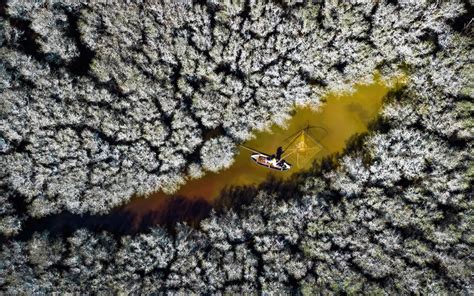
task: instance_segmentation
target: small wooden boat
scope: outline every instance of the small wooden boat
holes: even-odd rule
[[[251,158],[258,164],[268,168],[281,171],[285,171],[290,169],[291,165],[287,162],[284,160],[279,160],[275,158],[273,158],[266,154],[262,153],[255,153],[251,155]]]

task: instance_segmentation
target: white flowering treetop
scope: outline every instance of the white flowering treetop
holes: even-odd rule
[[[320,1],[316,4],[257,3],[243,0],[241,5],[223,4],[217,1],[156,1],[114,5],[98,2],[70,4],[58,0],[52,4],[11,0],[0,12],[0,87],[1,91],[0,144],[0,229],[4,243],[0,253],[0,291],[6,294],[68,293],[275,294],[470,294],[472,269],[472,74],[473,49],[467,1]],[[358,146],[348,149],[338,162],[307,173],[293,183],[271,184],[252,191],[252,203],[210,217],[202,221],[198,230],[179,224],[172,236],[157,226],[146,233],[118,238],[107,233],[97,233],[76,224],[80,213],[106,213],[135,195],[157,191],[174,192],[187,180],[231,166],[237,144],[249,138],[253,130],[264,129],[273,123],[282,124],[296,105],[321,105],[320,98],[329,91],[351,91],[355,82],[371,83],[376,69],[386,78],[405,72],[409,79],[405,88],[388,96],[379,121]],[[47,220],[72,214],[71,231],[59,238]]]

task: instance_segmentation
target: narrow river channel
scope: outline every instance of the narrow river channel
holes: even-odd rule
[[[313,162],[331,154],[341,152],[344,148],[348,139],[354,135],[366,132],[370,122],[377,118],[382,106],[384,98],[391,89],[378,78],[370,85],[356,85],[354,94],[330,94],[323,98],[324,104],[317,110],[306,108],[297,109],[285,128],[274,125],[269,131],[257,132],[254,139],[245,143],[245,145],[272,155],[279,146],[284,146],[286,139],[308,125],[325,128],[326,132],[319,128],[309,129],[310,134],[324,147],[309,159],[296,165],[292,162],[296,160],[289,157],[288,161],[294,165],[289,171],[275,171],[258,165],[250,159],[251,152],[241,148],[232,166],[226,170],[216,173],[208,173],[200,179],[190,180],[184,185],[172,196],[179,197],[181,206],[185,204],[184,200],[191,200],[195,202],[212,204],[222,190],[229,186],[258,185],[271,175],[285,179],[295,173],[309,168]],[[161,192],[157,192],[147,197],[134,197],[130,203],[121,209],[134,214],[138,217],[150,212],[163,212],[168,206],[169,196]],[[404,79],[398,79],[397,83]]]

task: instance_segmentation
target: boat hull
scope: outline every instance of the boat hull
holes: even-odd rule
[[[251,155],[252,160],[259,165],[263,166],[270,169],[281,171],[285,171],[290,169],[291,165],[285,161],[283,160],[279,162],[271,161],[269,160],[270,156],[262,153],[255,153]]]

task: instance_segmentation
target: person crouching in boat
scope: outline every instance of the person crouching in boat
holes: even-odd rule
[[[271,155],[267,158],[268,161],[272,166],[277,167],[282,166],[283,162],[281,159],[281,157],[284,151],[283,150],[281,146],[279,148],[278,146],[276,153]]]

